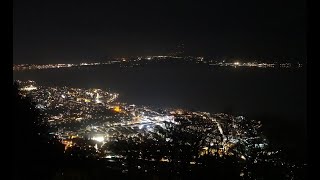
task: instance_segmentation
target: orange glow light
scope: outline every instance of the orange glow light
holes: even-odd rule
[[[121,110],[119,106],[115,106],[114,109],[115,112],[121,112]]]

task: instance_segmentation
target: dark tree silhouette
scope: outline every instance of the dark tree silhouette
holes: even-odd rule
[[[54,137],[49,137],[47,133],[48,131],[48,126],[43,119],[39,112],[35,107],[30,98],[24,97],[19,94],[18,84],[14,83],[12,91],[13,111],[12,129],[13,133],[12,139],[13,149],[12,155],[13,165],[13,179],[51,179],[52,177],[57,171],[58,164],[63,159],[64,146]]]

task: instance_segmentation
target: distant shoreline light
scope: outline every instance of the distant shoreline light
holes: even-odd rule
[[[226,60],[217,60],[210,58],[206,59],[203,57],[193,57],[163,56],[145,56],[147,57],[127,58],[118,58],[105,62],[96,62],[92,63],[88,62],[83,62],[76,64],[41,64],[43,65],[37,64],[17,64],[13,65],[13,71],[20,71],[29,70],[44,69],[67,68],[73,67],[90,66],[108,65],[115,64],[120,64],[121,67],[132,67],[141,65],[149,63],[147,62],[168,61],[174,61],[179,59],[179,62],[193,62],[197,64],[206,64],[210,66],[220,66],[227,67],[225,66],[236,67],[240,66],[243,67],[248,67],[271,68],[277,68],[275,67],[284,68],[300,68],[304,66],[301,62],[293,63],[285,62],[281,63],[277,61],[271,62],[266,62],[254,60],[242,62],[238,61],[232,62],[226,62]]]

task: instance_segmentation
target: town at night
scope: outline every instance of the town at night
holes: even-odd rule
[[[308,151],[307,84],[307,73],[311,58],[308,54],[307,1],[303,0],[194,1],[190,0],[152,1],[134,1],[70,0],[66,1],[12,0],[12,7],[12,42],[12,74],[12,93],[13,111],[9,118],[12,125],[5,137],[11,137],[12,165],[11,179],[56,180],[152,179],[159,180],[209,179],[238,180],[309,180],[310,155]],[[5,122],[8,116],[3,115]]]

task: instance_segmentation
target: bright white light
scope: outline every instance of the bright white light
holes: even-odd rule
[[[94,137],[91,139],[99,142],[103,142],[104,141],[104,137],[100,136],[96,137]]]
[[[239,65],[241,63],[238,62],[234,62],[234,65]]]
[[[37,87],[36,87],[32,85],[31,85],[28,87],[21,88],[21,90],[29,91],[33,90],[37,90]]]
[[[166,158],[163,158],[159,161],[165,162],[169,162],[170,161]]]
[[[37,103],[36,108],[41,109],[45,109],[45,106],[41,105],[43,104],[38,104]]]
[[[147,127],[146,125],[147,130],[149,131],[153,131],[153,126],[152,128],[149,124]]]

